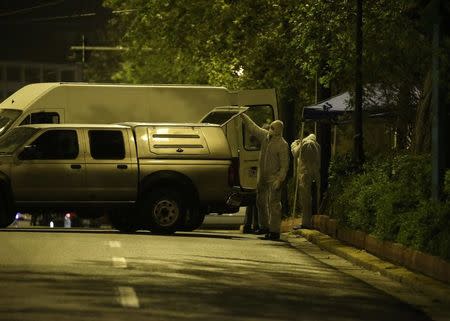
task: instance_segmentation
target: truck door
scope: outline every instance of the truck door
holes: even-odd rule
[[[18,154],[17,158],[12,167],[12,183],[15,194],[16,201],[20,202],[25,201],[39,203],[50,201],[65,203],[63,202],[81,201],[85,199],[85,163],[83,146],[79,144],[80,140],[80,132],[74,129],[48,129],[35,139]]]
[[[239,157],[239,171],[240,185],[245,189],[255,189],[257,181],[258,162],[259,156],[260,146],[259,142],[244,129],[241,119],[237,116],[241,113],[246,112],[248,116],[252,118],[259,126],[263,127],[270,124],[274,118],[274,111],[271,105],[254,105],[250,106],[223,106],[215,108],[202,118],[200,122],[220,124],[225,132],[231,148],[233,157]]]
[[[87,143],[86,164],[86,188],[89,201],[96,202],[108,202],[112,201],[123,202],[131,202],[136,200],[137,194],[137,161],[134,144],[130,144],[132,138],[127,130],[118,128],[119,129],[87,129],[85,132],[85,139]]]
[[[255,123],[261,127],[271,123],[273,120],[278,119],[278,109],[277,98],[275,89],[258,89],[256,90],[244,90],[235,92],[235,100],[237,105],[250,107],[246,113]],[[260,147],[259,142],[245,130],[241,120],[239,119],[238,123],[230,124],[229,127],[235,125],[234,131],[236,131],[239,138],[239,154],[241,187],[248,189],[255,189],[257,176]]]

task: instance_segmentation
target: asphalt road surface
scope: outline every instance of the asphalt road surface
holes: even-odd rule
[[[390,288],[389,281],[382,280],[381,286],[377,287],[318,259],[318,255],[330,257],[307,242],[301,251],[290,247],[287,243],[261,240],[256,235],[245,235],[230,231],[201,231],[164,236],[141,233],[127,235],[111,230],[25,229],[11,228],[0,231],[0,321],[125,320],[320,320],[409,320],[430,320],[425,313],[378,288]],[[349,265],[346,270],[360,269]]]

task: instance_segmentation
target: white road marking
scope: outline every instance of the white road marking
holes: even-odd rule
[[[112,260],[113,266],[117,268],[125,268],[127,267],[127,263],[125,258],[121,257],[113,257]]]
[[[108,243],[111,248],[120,248],[121,246],[121,242],[119,241],[109,241]]]
[[[119,297],[120,304],[124,307],[131,308],[138,308],[140,307],[139,300],[134,289],[132,287],[128,287],[120,286],[122,287],[118,287]]]

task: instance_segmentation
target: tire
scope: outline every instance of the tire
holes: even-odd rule
[[[139,220],[134,216],[132,215],[128,215],[128,214],[125,210],[120,211],[114,210],[116,211],[112,211],[109,215],[109,219],[111,224],[113,228],[118,230],[122,233],[126,233],[129,234],[134,233],[139,229],[141,228],[141,224],[139,224]]]
[[[184,231],[193,231],[198,228],[202,225],[205,217],[205,214],[200,212],[198,209],[192,208],[186,214],[184,222],[180,227],[179,230]]]
[[[14,222],[15,218],[15,214],[13,210],[11,210],[11,203],[6,196],[5,196],[3,191],[0,191],[0,228],[5,228],[7,227]]]
[[[160,188],[162,189],[152,190],[142,202],[140,209],[140,215],[147,224],[149,229],[154,233],[159,234],[171,234],[176,231],[185,216],[186,209],[185,208],[185,203],[179,192],[168,188]]]

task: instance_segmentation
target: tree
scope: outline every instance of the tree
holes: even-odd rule
[[[252,88],[273,87],[278,88],[290,141],[296,134],[301,107],[313,102],[316,76],[321,85],[335,94],[353,87],[355,51],[355,5],[353,0],[328,1],[306,0],[299,3],[287,0],[163,0],[157,1],[135,0],[105,0],[105,5],[116,11],[129,13],[115,16],[111,24],[111,29],[116,30],[116,42],[130,49],[124,53],[120,71],[113,75],[114,80],[135,83],[196,83],[226,86],[230,88]],[[412,0],[374,0],[364,2],[364,82],[376,85],[389,94],[390,109],[398,115],[397,128],[405,128],[403,138],[408,136],[418,98],[417,92],[423,81],[428,60],[426,39],[410,15]]]

